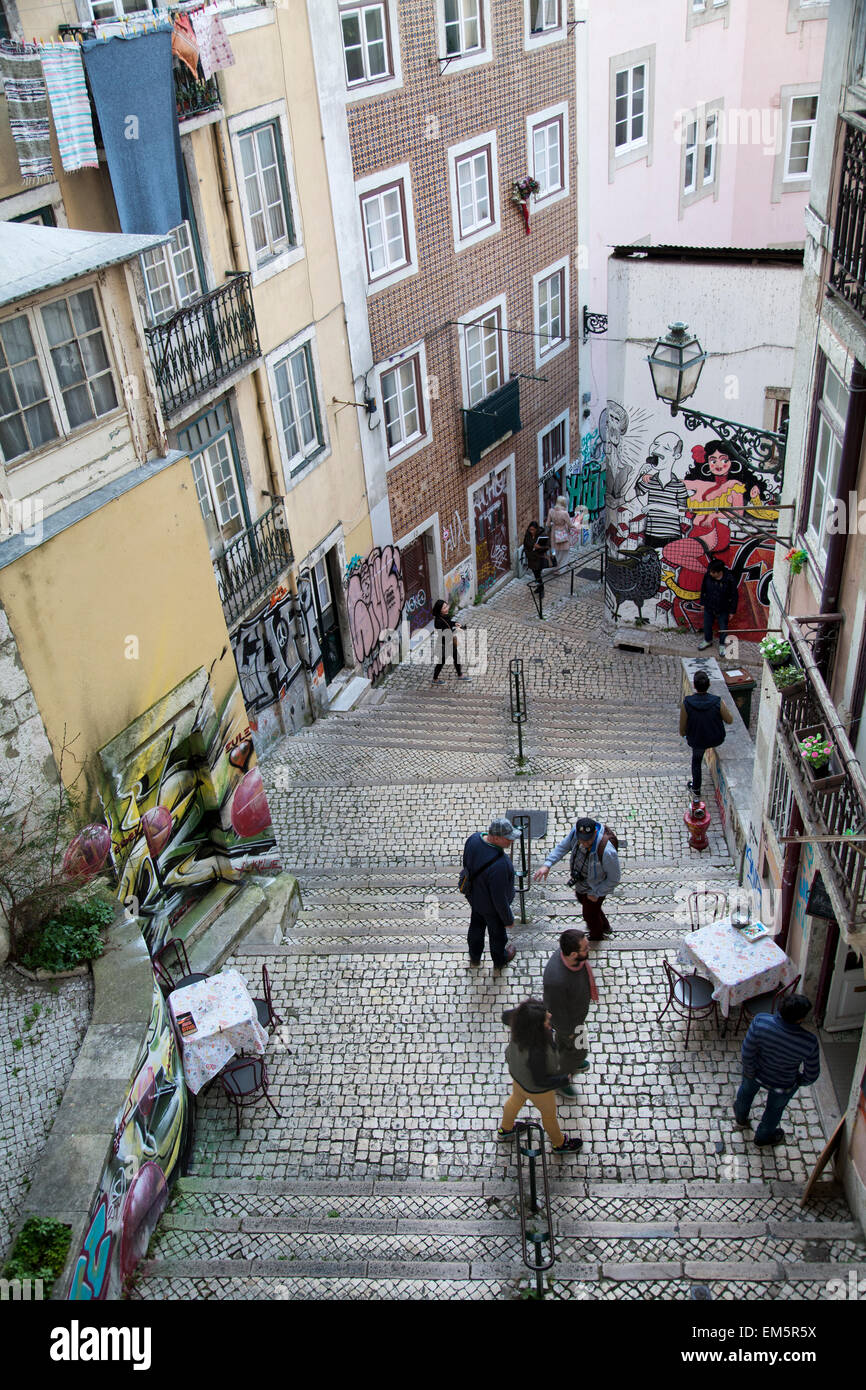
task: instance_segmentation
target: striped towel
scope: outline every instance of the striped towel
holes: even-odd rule
[[[67,172],[98,167],[98,162],[89,97],[87,91],[80,47],[77,43],[52,43],[40,46],[44,76],[48,92],[63,168]]]
[[[11,131],[16,148],[22,179],[28,183],[54,178],[54,171],[50,149],[48,103],[39,54],[36,46],[18,44],[5,41],[0,44],[0,77],[4,83]]]

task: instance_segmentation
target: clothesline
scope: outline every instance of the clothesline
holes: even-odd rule
[[[115,19],[94,20],[91,25],[64,25],[60,26],[68,31],[72,40],[80,45],[90,36],[100,42],[106,42],[113,37],[132,37],[149,32],[156,32],[163,28],[174,28],[174,15],[198,15],[209,9],[214,9],[220,13],[213,0],[203,0],[202,3],[164,7],[149,12],[140,19]],[[5,41],[22,54],[31,52],[33,47],[41,48],[66,44],[66,40],[62,38],[44,38],[34,36],[28,41],[19,42],[12,40]]]

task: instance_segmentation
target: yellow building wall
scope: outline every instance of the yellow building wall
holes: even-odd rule
[[[20,559],[0,571],[0,595],[55,755],[75,737],[74,758],[88,761],[88,783],[96,785],[93,754],[199,667],[209,671],[215,703],[219,708],[237,681],[188,459],[184,458],[57,535],[25,552]],[[63,776],[70,781],[77,769],[67,759]]]

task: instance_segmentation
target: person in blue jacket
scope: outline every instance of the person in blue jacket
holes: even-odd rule
[[[490,952],[494,968],[502,968],[512,960],[516,952],[514,945],[508,942],[507,928],[515,923],[511,907],[515,892],[515,875],[511,859],[503,852],[520,836],[507,818],[496,818],[491,821],[486,836],[477,831],[466,840],[463,853],[463,864],[471,877],[472,883],[469,899],[472,911],[467,937],[471,967],[480,966],[486,930],[488,935]]]
[[[706,749],[720,746],[725,738],[725,725],[733,724],[733,716],[720,697],[709,694],[710,680],[706,671],[698,670],[693,678],[694,694],[684,698],[680,713],[679,734],[685,738],[692,752],[692,776],[687,785],[696,797],[700,796],[702,783],[702,763]]]
[[[757,1146],[774,1146],[785,1142],[786,1136],[779,1123],[786,1106],[800,1088],[815,1083],[820,1073],[820,1053],[817,1038],[800,1026],[812,1007],[808,996],[795,994],[781,1000],[775,1013],[761,1013],[755,1017],[745,1037],[742,1050],[742,1080],[734,1104],[735,1121],[740,1128],[750,1127],[749,1112],[758,1090],[766,1087],[768,1094],[763,1116],[753,1137]]]

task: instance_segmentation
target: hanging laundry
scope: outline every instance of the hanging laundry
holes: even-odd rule
[[[199,49],[197,39],[188,15],[179,11],[174,18],[172,45],[172,53],[189,68],[195,78],[198,78]]]
[[[163,29],[104,40],[87,40],[82,44],[84,64],[102,134],[121,230],[126,233],[166,234],[188,217],[182,166],[172,62],[172,29]]]
[[[39,54],[35,45],[19,44],[4,40],[0,45],[0,73],[5,89],[11,131],[16,150],[22,179],[28,183],[54,178],[54,170],[50,148],[48,102]]]
[[[81,51],[77,43],[58,43],[40,45],[39,50],[63,167],[68,172],[99,167],[93,128],[91,108],[85,80]]]
[[[214,72],[234,65],[235,59],[220,13],[216,5],[209,5],[203,9],[191,12],[190,17],[198,44],[200,62],[205,78],[209,79]]]

